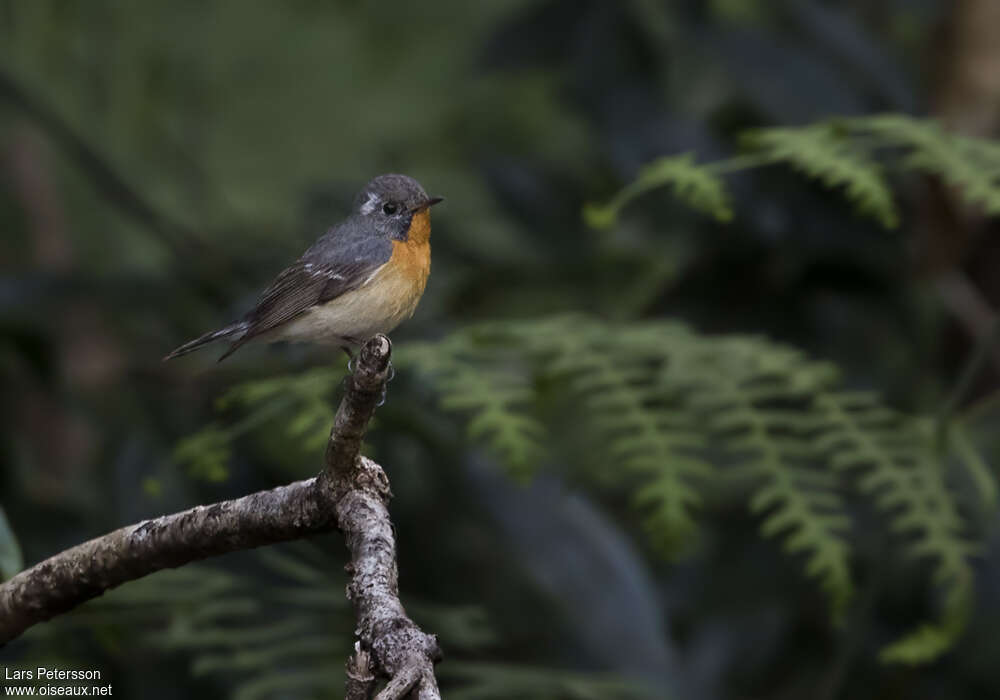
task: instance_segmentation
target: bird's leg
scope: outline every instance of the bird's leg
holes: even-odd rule
[[[356,347],[360,348],[363,343],[360,339],[348,336],[345,336],[341,339],[345,342],[340,347],[348,355],[348,364],[347,368],[349,373],[353,374],[355,364],[356,356],[351,347]]]
[[[353,374],[355,361],[356,357],[348,345],[343,345],[339,347],[344,351],[348,358],[347,369],[349,374]]]

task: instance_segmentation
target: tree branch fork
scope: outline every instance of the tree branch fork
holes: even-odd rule
[[[343,533],[350,554],[348,595],[356,612],[358,640],[347,664],[346,700],[370,700],[379,677],[387,681],[375,700],[415,697],[419,700],[440,700],[433,665],[441,657],[435,636],[424,633],[407,615],[399,599],[394,531],[387,507],[391,496],[389,481],[381,466],[359,454],[361,442],[391,374],[391,342],[380,333],[361,347],[334,420],[326,450],[324,468],[316,477],[227,501],[198,507],[130,525],[66,550],[23,571],[0,586],[0,646],[20,636],[27,629],[67,611],[122,584],[166,568],[173,568],[212,556],[301,538],[337,529]]]

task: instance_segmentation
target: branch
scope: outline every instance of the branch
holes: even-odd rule
[[[211,556],[299,538],[337,528],[343,532],[350,554],[348,595],[356,610],[358,643],[347,667],[347,697],[351,700],[368,700],[374,688],[375,673],[389,680],[375,700],[397,700],[411,693],[420,700],[440,700],[432,666],[441,657],[435,636],[424,633],[407,615],[399,599],[394,533],[387,507],[391,495],[388,479],[380,466],[358,454],[361,442],[390,376],[391,343],[385,335],[377,335],[363,346],[335,418],[327,448],[324,469],[316,478],[130,525],[67,550],[21,572],[0,586],[0,646],[18,637],[30,627],[65,612],[122,584],[165,568],[173,568]]]
[[[315,478],[207,506],[202,506],[128,526],[64,551],[14,576],[0,587],[0,644],[11,641],[30,627],[67,611],[124,583],[166,568],[173,568],[211,556],[299,538],[311,534],[329,531],[335,526],[331,504],[315,497],[318,492]]]

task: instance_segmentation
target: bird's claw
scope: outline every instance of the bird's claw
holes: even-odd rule
[[[387,368],[388,374],[382,386],[381,396],[376,404],[376,407],[380,407],[385,404],[387,397],[387,392],[388,384],[395,376],[395,369],[390,359]]]

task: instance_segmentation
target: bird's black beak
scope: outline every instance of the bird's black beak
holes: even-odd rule
[[[434,205],[444,201],[444,197],[431,197],[424,202],[413,208],[412,212],[417,213],[423,211]]]

